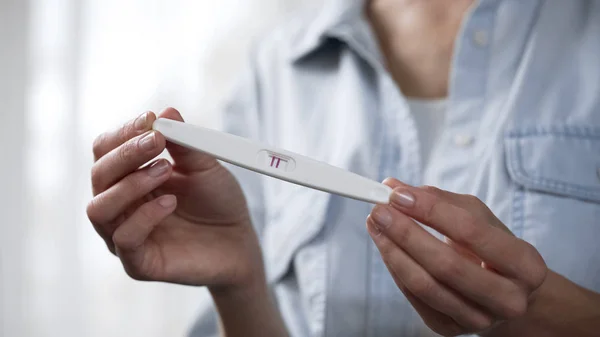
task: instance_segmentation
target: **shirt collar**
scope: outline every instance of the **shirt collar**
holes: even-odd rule
[[[328,0],[324,5],[313,21],[309,23],[305,30],[298,36],[293,48],[291,56],[293,62],[298,62],[308,55],[320,49],[333,39],[341,40],[370,63],[374,65],[381,64],[381,56],[373,34],[367,21],[364,17],[363,9],[365,0]]]
[[[305,57],[327,45],[333,38],[342,41],[362,57],[370,64],[376,68],[384,68],[382,56],[374,34],[364,14],[365,0],[327,0],[322,9],[301,33],[297,36],[291,51],[291,58],[294,63],[298,62]],[[477,0],[475,8],[490,5],[495,6],[503,0]]]

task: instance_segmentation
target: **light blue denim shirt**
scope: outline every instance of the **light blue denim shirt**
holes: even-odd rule
[[[589,289],[600,291],[600,0],[481,0],[465,19],[456,44],[445,125],[428,167],[422,167],[418,131],[404,98],[384,68],[374,37],[361,13],[361,0],[335,0],[327,2],[318,14],[292,20],[257,45],[238,91],[225,111],[225,127],[230,132],[303,154],[380,181],[390,175],[412,185],[431,184],[453,192],[473,194],[483,200],[516,235],[533,244],[542,254],[550,268]],[[292,336],[426,336],[431,335],[392,279],[365,230],[365,219],[372,205],[323,193],[232,168],[244,187],[263,246],[266,268],[284,319]],[[207,303],[205,312],[192,331],[192,336],[214,335],[214,314]]]

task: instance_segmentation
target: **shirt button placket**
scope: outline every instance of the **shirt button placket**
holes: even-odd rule
[[[463,29],[462,40],[458,45],[453,66],[452,76],[450,80],[450,93],[445,132],[443,138],[445,142],[441,144],[442,149],[441,153],[447,154],[455,162],[448,167],[468,166],[474,158],[473,153],[476,141],[477,131],[484,112],[484,102],[486,94],[494,26],[498,3],[493,0],[481,0],[480,4],[468,19]],[[445,165],[442,161],[441,165]]]
[[[454,140],[453,140],[455,145],[460,148],[468,148],[472,146],[475,142],[475,138],[473,136],[466,134],[458,134],[454,136]]]

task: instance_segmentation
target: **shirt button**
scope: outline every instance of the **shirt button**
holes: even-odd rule
[[[476,45],[480,47],[484,47],[488,45],[489,41],[488,33],[487,32],[482,30],[478,30],[477,32],[476,30],[473,36],[473,39]]]
[[[461,134],[454,136],[454,144],[459,147],[465,148],[471,146],[475,141],[474,137],[469,135]]]

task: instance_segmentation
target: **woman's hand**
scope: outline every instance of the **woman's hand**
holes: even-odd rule
[[[202,285],[211,288],[237,288],[264,282],[263,267],[258,241],[251,224],[245,199],[239,185],[232,175],[212,157],[167,142],[161,134],[150,129],[157,116],[149,111],[118,129],[99,136],[94,144],[95,163],[92,169],[93,198],[86,211],[92,223],[111,251],[119,257],[127,273],[136,280],[160,281],[191,285]],[[174,166],[163,158],[140,168],[160,154],[166,147],[174,161]],[[166,109],[160,117],[183,121],[181,115],[174,109]]]
[[[92,169],[92,181],[94,197],[87,208],[87,213],[92,223],[111,251],[118,256],[128,274],[136,280],[159,281],[208,287],[220,315],[222,336],[286,336],[287,332],[267,287],[259,243],[252,226],[244,195],[235,178],[212,157],[166,142],[164,137],[151,129],[156,116],[149,111],[117,130],[103,134],[94,143],[95,164]],[[166,147],[174,161],[174,165],[162,159],[140,168],[160,154]],[[183,121],[176,109],[168,108],[159,117]]]
[[[367,227],[397,285],[419,313],[427,325],[437,333],[448,336],[482,332],[494,327],[501,322],[517,318],[526,314],[540,287],[546,279],[548,270],[543,259],[533,246],[515,237],[482,202],[472,196],[454,194],[429,187],[416,188],[405,185],[394,179],[388,179],[385,183],[395,189],[389,206],[376,206],[367,220]],[[430,227],[446,236],[446,242],[440,241],[419,225],[416,221]]]

